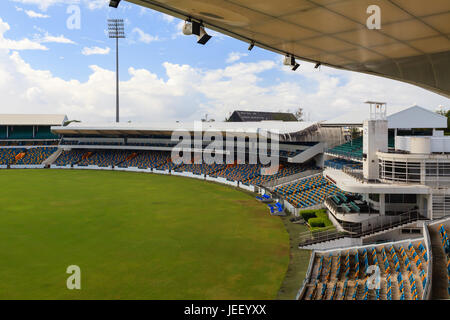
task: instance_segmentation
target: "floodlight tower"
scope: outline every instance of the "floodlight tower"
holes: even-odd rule
[[[119,48],[118,44],[119,40],[125,38],[124,23],[123,19],[108,19],[108,24],[109,38],[116,39],[116,122],[119,123]]]

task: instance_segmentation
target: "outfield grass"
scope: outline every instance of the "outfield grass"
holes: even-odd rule
[[[275,299],[288,267],[289,257],[289,237],[280,218],[269,216],[267,207],[256,201],[252,195],[221,185],[185,178],[135,173],[70,170],[0,170],[0,299]],[[81,290],[67,290],[66,285],[66,267],[77,264],[81,269]]]

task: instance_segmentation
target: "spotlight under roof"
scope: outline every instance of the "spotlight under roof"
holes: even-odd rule
[[[291,66],[293,71],[295,71],[299,68],[300,64],[296,62],[295,58],[294,56],[286,55],[285,59],[284,60],[284,65],[289,66]]]
[[[204,45],[212,38],[211,36],[207,34],[204,27],[201,23],[194,21],[187,20],[184,25],[183,28],[183,34],[186,35],[196,35],[197,37],[197,43]]]
[[[117,8],[121,0],[110,0],[109,6],[115,8]]]

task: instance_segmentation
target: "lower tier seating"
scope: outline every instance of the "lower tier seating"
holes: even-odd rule
[[[337,187],[321,175],[317,175],[310,178],[303,179],[295,182],[280,186],[275,188],[274,191],[280,195],[294,206],[298,208],[305,208],[319,204],[324,202],[326,198],[333,195],[340,194],[344,195]]]
[[[368,246],[346,250],[339,249],[329,252],[315,252],[314,260],[310,272],[307,276],[304,292],[300,298],[307,300],[420,300],[428,283],[428,261],[419,261],[424,255],[418,254],[422,249],[426,252],[425,246],[418,240],[409,243],[405,241],[393,244]],[[373,266],[378,267],[381,277],[379,286],[370,282]]]

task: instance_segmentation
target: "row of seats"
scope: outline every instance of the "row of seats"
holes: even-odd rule
[[[76,164],[81,166],[96,165],[102,167],[116,166],[121,167],[135,167],[144,169],[149,168],[161,170],[170,170],[182,172],[190,172],[200,175],[209,175],[215,177],[221,177],[233,181],[238,181],[244,184],[260,185],[264,182],[282,178],[290,175],[299,173],[311,168],[313,168],[309,165],[298,165],[288,164],[281,166],[277,173],[266,175],[261,174],[262,165],[258,164],[234,164],[230,165],[222,164],[197,164],[193,163],[189,164],[176,164],[171,161],[171,153],[160,151],[141,151],[119,150],[86,150],[74,149],[70,151],[63,151],[54,164],[60,166],[74,165]]]
[[[353,161],[339,158],[334,158],[332,159],[326,160],[324,163],[325,166],[341,170],[345,167],[347,168],[356,169],[362,169],[362,164],[358,162]]]
[[[269,174],[264,175],[262,174],[256,176],[248,180],[246,184],[255,185],[261,185],[268,182],[276,180],[293,175],[309,170],[314,170],[319,168],[312,165],[289,164],[285,164],[279,166],[277,173],[273,174],[268,170],[267,170]]]
[[[335,147],[331,149],[328,150],[329,153],[358,159],[362,159],[363,149],[363,137],[359,137],[351,141]]]
[[[410,299],[415,300],[420,299],[427,284],[428,263],[416,263],[412,265],[410,261],[417,262],[420,258],[425,256],[426,249],[421,242],[417,243],[401,244],[396,249],[393,245],[387,246],[381,245],[360,249],[353,249],[353,253],[349,250],[336,250],[330,253],[317,254],[307,281],[308,285],[302,299],[346,299],[363,300],[374,299],[378,300],[385,299],[390,300],[394,299],[405,300]],[[381,281],[379,289],[369,289],[368,282],[370,274],[368,270],[369,266],[379,266]],[[323,292],[323,288],[328,288],[328,292]]]
[[[57,150],[57,147],[38,147],[34,148],[0,148],[0,165],[39,165]]]
[[[439,228],[439,233],[441,238],[442,246],[447,258],[447,265],[448,283],[448,294],[450,297],[450,243],[447,231],[444,227],[444,225],[440,225]]]
[[[324,202],[328,197],[342,192],[333,184],[326,179],[321,175],[304,179],[288,184],[274,188],[274,191],[280,195],[294,206],[298,208],[305,208],[319,204]]]
[[[48,158],[55,152],[57,151],[57,147],[37,147],[39,148],[34,148],[26,149],[25,156],[19,160],[14,164],[21,165],[35,165],[40,164]]]

